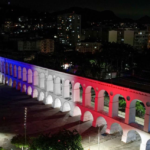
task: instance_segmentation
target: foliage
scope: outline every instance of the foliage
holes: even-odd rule
[[[42,135],[38,136],[40,137],[34,138],[32,140],[30,146],[30,150],[60,150],[83,150],[81,143],[81,137],[77,131],[75,130],[72,131],[66,130],[65,129],[56,134],[54,134],[50,136],[50,134]]]
[[[17,135],[13,137],[11,141],[11,143],[17,147],[21,148],[24,147],[29,147],[29,137],[26,138],[26,146],[25,143],[25,137],[22,135]]]
[[[122,107],[120,108],[125,109],[126,105],[126,101],[122,98],[123,99],[119,99],[119,107]]]
[[[0,149],[0,150],[4,150],[1,146]]]
[[[137,116],[142,117],[143,117],[145,113],[145,109],[144,106],[139,102],[141,101],[137,101],[136,104],[136,110]]]

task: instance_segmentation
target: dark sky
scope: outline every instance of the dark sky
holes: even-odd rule
[[[85,7],[100,11],[105,10],[111,10],[117,15],[120,17],[127,17],[136,19],[141,17],[145,15],[149,15],[150,17],[150,0],[52,0],[54,1],[50,0],[10,0],[12,4],[23,6],[36,9],[39,10],[44,10],[52,12],[55,11],[60,10],[74,6]],[[5,3],[9,0],[0,0],[1,2]]]

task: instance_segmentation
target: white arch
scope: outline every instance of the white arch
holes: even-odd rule
[[[34,71],[33,76],[34,76],[33,79],[33,85],[38,85],[38,72],[36,71]]]
[[[70,104],[67,102],[66,101],[63,105],[62,110],[62,112],[70,111],[71,109]]]
[[[43,101],[45,97],[44,94],[44,92],[40,92],[38,100],[41,101]]]
[[[123,130],[120,124],[116,123],[114,123],[111,125],[110,132],[111,133],[117,133],[118,132],[122,135],[123,134]]]
[[[12,87],[16,88],[17,84],[16,80],[13,80],[13,82]]]
[[[13,84],[11,77],[9,80],[9,84],[7,85],[12,86],[12,82]]]
[[[95,98],[96,97],[92,97],[92,86],[87,86],[85,90],[85,97],[86,101],[85,102],[85,106],[87,106],[94,107],[95,105]],[[94,91],[94,95],[96,93],[94,88],[93,87]],[[91,99],[93,98],[93,100]]]
[[[13,67],[11,63],[9,66],[10,75],[12,76],[13,74]]]
[[[54,85],[55,89],[55,94],[57,95],[61,95],[62,94],[61,89],[61,81],[60,77],[56,77],[55,80],[55,87]]]
[[[21,67],[19,65],[18,70],[18,79],[21,79]]]
[[[26,68],[23,68],[23,81],[27,81],[27,72]]]
[[[53,103],[53,99],[51,95],[48,95],[47,99],[46,97],[46,103],[44,104],[52,104]]]
[[[30,69],[28,69],[28,83],[32,83],[32,70]]]
[[[45,77],[44,73],[41,73],[40,76],[40,88],[44,88],[45,86]]]
[[[82,88],[81,84],[77,82],[76,84],[75,82],[74,89],[74,102],[82,102],[82,94],[83,90],[81,90]]]
[[[32,95],[32,89],[29,85],[27,92],[28,95]]]
[[[61,103],[60,99],[57,98],[54,102],[54,108],[59,107],[60,108],[61,107]]]
[[[53,83],[53,79],[52,75],[49,75],[47,79],[47,91],[49,91],[53,92],[53,88],[54,84]]]
[[[68,80],[67,79],[64,83],[64,98],[70,98],[71,86],[72,88],[71,82]]]
[[[26,92],[26,85],[24,83],[22,87],[22,92]]]
[[[83,119],[83,121],[89,121],[89,120],[93,121],[94,119],[94,118],[91,112],[90,111],[86,111],[84,114]]]
[[[75,106],[73,112],[73,116],[75,116],[82,115],[81,110],[78,106]]]
[[[17,90],[21,90],[21,83],[19,81],[17,84]]]
[[[33,98],[38,98],[38,91],[39,90],[35,89],[33,91]]]
[[[129,130],[131,131],[128,131],[127,136],[127,143],[129,143],[129,142],[137,140],[137,137],[139,139],[140,137],[142,143],[142,139],[140,135],[137,131],[133,130]]]
[[[102,117],[98,117],[96,121],[96,126],[101,128],[101,132],[102,134],[106,132],[107,124],[106,120]]]
[[[18,66],[14,65],[14,77],[17,77],[17,67]]]

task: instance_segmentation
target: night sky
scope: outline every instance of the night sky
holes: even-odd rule
[[[3,3],[7,3],[7,1],[11,1],[11,3],[16,5],[23,6],[31,8],[38,10],[45,10],[51,12],[57,11],[60,10],[74,6],[85,7],[100,11],[105,10],[112,10],[117,16],[122,17],[126,17],[130,18],[137,19],[145,15],[146,15],[150,16],[150,0],[52,0],[54,1],[50,0],[0,0]]]

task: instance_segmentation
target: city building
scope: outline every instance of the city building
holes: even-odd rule
[[[148,41],[149,42],[150,42],[149,40],[150,32],[147,30],[135,30],[131,29],[127,28],[129,29],[121,29],[109,31],[109,35],[108,40],[109,42],[122,43],[130,45],[137,49],[142,49],[148,47],[149,47]]]
[[[29,40],[31,41],[27,40],[29,41],[24,40],[26,41],[21,40],[23,41],[18,41],[18,51],[40,51],[40,42],[42,41],[38,40]]]
[[[74,13],[70,14],[63,14],[58,16],[57,19],[57,30],[59,43],[66,45],[73,46],[75,46],[77,42],[80,42],[81,34],[81,16]]]
[[[18,50],[21,51],[37,51],[41,52],[46,53],[54,52],[54,40],[52,39],[43,39],[41,40],[19,40],[18,43]]]
[[[101,43],[97,42],[81,42],[77,43],[76,47],[76,51],[84,53],[87,52],[95,53],[96,51],[100,51],[101,49]]]
[[[43,39],[42,41],[41,39],[40,47],[40,51],[44,53],[47,53],[54,52],[54,40],[52,39]]]

